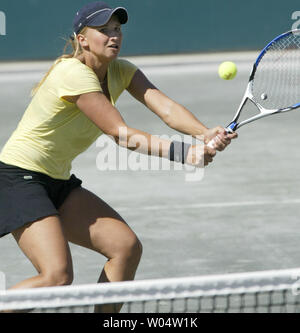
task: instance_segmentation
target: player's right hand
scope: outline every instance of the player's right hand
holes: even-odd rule
[[[238,136],[236,132],[231,133],[227,133],[225,129],[221,126],[217,126],[217,127],[211,129],[207,129],[204,141],[207,145],[212,139],[213,141],[213,146],[216,150],[221,151],[222,151],[230,144],[232,139],[234,139]]]
[[[213,158],[216,154],[216,150],[205,145],[201,144],[197,145],[194,145],[190,147],[188,153],[186,162],[189,164],[200,168],[206,166],[213,161]]]

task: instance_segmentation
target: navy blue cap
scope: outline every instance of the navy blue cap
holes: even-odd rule
[[[75,33],[78,34],[80,30],[87,26],[90,27],[96,26],[100,26],[104,25],[109,21],[113,14],[117,15],[121,24],[125,24],[128,19],[128,14],[126,9],[122,7],[112,8],[103,1],[98,1],[96,2],[89,3],[78,11],[75,16],[73,23],[73,28]]]

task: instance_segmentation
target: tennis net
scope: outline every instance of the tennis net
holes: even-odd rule
[[[0,291],[0,310],[33,310],[30,312],[93,312],[94,305],[123,303],[122,313],[204,313],[215,312],[224,313],[231,312],[235,313],[240,312],[282,312],[291,313],[300,312],[300,299],[298,295],[300,291],[300,269],[289,269],[285,270],[255,272],[180,278],[163,279],[84,285],[40,288],[21,290],[14,290]]]

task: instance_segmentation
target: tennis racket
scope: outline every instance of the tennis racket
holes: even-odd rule
[[[227,127],[225,128],[227,132],[232,132],[247,124],[264,117],[294,110],[300,107],[300,29],[295,29],[287,32],[280,35],[275,38],[265,46],[254,63],[246,90],[240,105],[233,119]],[[245,110],[249,102],[256,106],[258,113],[244,120],[239,122],[240,114]],[[214,138],[207,145],[214,148]]]

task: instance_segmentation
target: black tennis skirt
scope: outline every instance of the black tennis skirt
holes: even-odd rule
[[[28,223],[32,222],[47,216],[58,215],[58,210],[71,191],[75,188],[81,186],[82,181],[73,175],[67,180],[54,179],[42,173],[31,171],[0,162],[0,238],[23,226]]]

